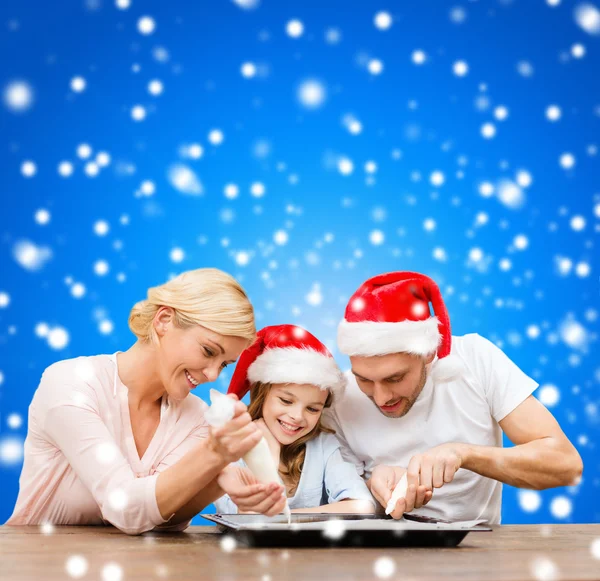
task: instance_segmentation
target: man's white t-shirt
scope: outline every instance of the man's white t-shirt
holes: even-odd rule
[[[498,423],[533,393],[539,384],[524,373],[495,345],[476,333],[452,338],[452,354],[461,359],[465,369],[459,380],[434,384],[429,377],[416,402],[406,415],[400,418],[386,418],[366,395],[361,392],[352,373],[347,371],[347,386],[342,396],[334,399],[333,407],[326,411],[330,425],[335,429],[345,459],[354,463],[359,473],[368,480],[374,467],[381,464],[406,467],[413,456],[445,443],[460,442],[484,446],[502,447],[502,431]],[[416,514],[453,521],[484,519],[493,524],[500,524],[502,486],[500,482],[483,477],[466,469],[459,469],[452,482],[435,491],[432,499],[425,507],[415,510]]]

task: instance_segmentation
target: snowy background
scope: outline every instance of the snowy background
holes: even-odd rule
[[[0,523],[9,518],[17,495],[28,406],[43,370],[58,359],[127,349],[134,340],[127,327],[128,310],[152,286],[183,270],[212,265],[234,274],[250,293],[260,325],[282,323],[303,324],[334,349],[336,326],[348,297],[365,278],[389,270],[419,270],[437,279],[447,302],[456,335],[475,331],[494,341],[542,386],[535,394],[551,409],[584,458],[585,470],[580,486],[537,493],[504,488],[504,523],[599,521],[600,367],[599,330],[600,136],[600,4],[563,0],[347,1],[213,0],[209,1],[75,0],[60,2],[4,0],[0,4],[0,168],[2,179],[0,234]],[[227,372],[218,384],[224,389],[231,374]],[[206,400],[209,385],[196,390]]]

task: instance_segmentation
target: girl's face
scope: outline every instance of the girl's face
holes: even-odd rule
[[[271,432],[281,445],[289,445],[312,431],[319,421],[329,392],[311,384],[273,384],[263,403],[262,415],[265,423]]]
[[[175,400],[182,400],[199,384],[215,381],[223,369],[229,364],[234,363],[248,343],[244,338],[222,335],[198,325],[190,328],[182,329],[173,324],[172,311],[168,317],[168,312],[159,314],[155,323],[155,328],[159,337],[159,344],[156,355],[159,376],[168,395]]]

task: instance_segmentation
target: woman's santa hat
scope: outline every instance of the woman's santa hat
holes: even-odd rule
[[[257,382],[276,384],[283,383],[310,384],[318,386],[323,390],[339,391],[344,386],[344,377],[328,349],[315,337],[303,328],[292,325],[267,326],[259,331],[254,344],[243,352],[238,362],[227,393],[234,393],[241,399],[250,389],[251,385]]]
[[[350,356],[379,356],[394,353],[407,353],[426,356],[436,352],[437,360],[432,364],[431,373],[432,380],[440,382],[449,381],[460,376],[463,369],[461,361],[451,354],[451,330],[449,316],[437,284],[427,276],[412,272],[393,272],[376,276],[363,283],[350,299],[346,308],[345,317],[338,327],[338,347],[341,352]],[[429,303],[433,306],[434,316],[430,315]]]

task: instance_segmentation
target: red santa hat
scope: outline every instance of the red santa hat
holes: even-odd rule
[[[350,356],[376,356],[394,353],[407,353],[425,356],[436,352],[437,358],[431,369],[432,380],[440,382],[449,381],[461,375],[463,368],[461,361],[451,354],[451,330],[449,316],[437,284],[427,276],[412,272],[393,272],[376,276],[363,283],[350,299],[346,308],[344,320],[338,326],[338,347],[341,352]],[[429,303],[433,306],[434,316],[430,315]]]
[[[234,393],[241,399],[255,382],[276,384],[281,383],[310,384],[315,385],[324,390],[340,391],[344,384],[344,377],[328,349],[315,337],[303,328],[293,325],[267,326],[260,331],[254,344],[243,352],[238,362],[227,393]]]

